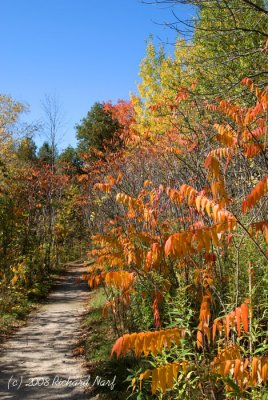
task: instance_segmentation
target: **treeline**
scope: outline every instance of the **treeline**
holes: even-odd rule
[[[79,202],[77,186],[73,178],[73,167],[62,157],[52,158],[51,144],[45,143],[37,153],[36,146],[31,137],[31,127],[23,127],[23,135],[21,132],[22,128],[19,122],[20,116],[24,110],[22,105],[5,96],[0,96],[1,107],[0,126],[1,145],[0,152],[0,255],[1,259],[0,272],[0,315],[1,333],[8,328],[9,322],[13,323],[13,319],[22,316],[29,308],[29,301],[46,294],[49,283],[49,276],[53,273],[67,261],[81,257],[88,245],[85,239],[88,235],[89,229]]]
[[[0,231],[1,244],[0,248],[1,262],[0,274],[1,284],[1,309],[2,313],[15,307],[16,299],[20,290],[31,295],[38,292],[44,278],[67,260],[84,257],[90,243],[90,237],[94,224],[94,207],[91,200],[92,195],[88,180],[90,170],[98,167],[98,163],[102,163],[99,153],[107,147],[111,152],[114,148],[119,149],[123,142],[120,138],[120,126],[118,120],[113,118],[111,113],[104,104],[95,103],[86,117],[77,128],[78,148],[69,147],[59,154],[57,146],[59,119],[54,98],[47,98],[47,119],[41,124],[41,128],[48,132],[47,139],[38,150],[32,136],[37,127],[21,125],[20,118],[25,106],[2,94],[0,98],[1,111],[0,120],[1,147],[0,152],[0,200],[1,204]]]
[[[120,139],[122,127],[109,109],[110,104],[95,103],[87,115],[76,128],[78,143],[77,149],[70,146],[60,153],[57,144],[61,133],[62,117],[59,103],[55,97],[46,96],[43,104],[44,120],[36,126],[21,124],[21,117],[25,110],[23,105],[4,95],[0,95],[0,138],[1,142],[0,153],[0,271],[0,335],[7,331],[17,317],[22,317],[28,312],[31,302],[46,295],[51,283],[50,276],[56,273],[66,262],[76,259],[84,259],[91,242],[90,237],[97,224],[94,216],[98,207],[92,200],[91,190],[95,172],[100,173],[103,169],[103,159],[100,155],[102,149],[110,151],[121,148],[124,142]],[[46,139],[38,150],[32,136],[38,130]],[[122,108],[129,103],[122,102]]]

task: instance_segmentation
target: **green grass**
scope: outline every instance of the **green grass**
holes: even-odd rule
[[[126,391],[128,384],[126,381],[128,374],[128,369],[133,366],[134,360],[130,357],[126,357],[118,360],[114,357],[110,357],[112,347],[117,338],[112,328],[113,324],[111,317],[102,317],[102,310],[106,300],[105,294],[103,289],[97,289],[91,293],[89,305],[89,309],[83,320],[83,330],[86,337],[81,344],[84,348],[88,371],[92,378],[93,382],[96,376],[100,376],[104,379],[112,380],[116,374],[116,384],[114,390],[110,390],[108,386],[94,386],[90,395],[99,395],[98,399],[119,400],[127,399],[128,395]]]
[[[116,338],[111,328],[111,322],[110,318],[102,318],[102,310],[106,300],[105,296],[104,291],[100,289],[92,293],[90,304],[90,310],[85,319],[84,320],[84,325],[86,329],[89,334],[85,343],[85,352],[87,355],[87,360],[94,363],[95,362],[105,361],[109,359],[111,351],[112,346]],[[105,340],[102,339],[104,334]]]

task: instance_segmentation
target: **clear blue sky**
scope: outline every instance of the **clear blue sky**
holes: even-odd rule
[[[70,144],[75,145],[75,132],[74,125],[84,117],[94,102],[129,98],[130,91],[135,92],[138,79],[139,64],[144,56],[148,37],[152,34],[156,43],[174,40],[175,32],[160,24],[172,21],[171,9],[166,6],[146,5],[137,0],[0,0],[0,49],[1,53],[0,74],[0,92],[10,95],[15,99],[29,104],[31,112],[25,118],[30,122],[41,118],[40,100],[47,94],[56,94],[62,103],[65,114],[65,136],[59,147],[63,148]],[[176,7],[176,13],[182,18],[190,18],[194,10],[184,6]],[[40,138],[36,137],[36,141],[40,145]]]

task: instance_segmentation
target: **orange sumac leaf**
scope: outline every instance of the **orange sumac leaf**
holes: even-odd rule
[[[142,388],[142,381],[146,379],[149,379],[151,377],[152,373],[152,371],[150,370],[146,370],[146,371],[141,374],[140,374],[139,378],[140,382],[140,391]]]
[[[229,374],[232,364],[232,360],[226,360],[224,368],[224,376],[227,376]]]
[[[125,355],[129,350],[135,350],[135,354],[138,358],[143,352],[147,356],[150,352],[155,355],[161,351],[163,347],[171,348],[172,342],[179,344],[181,339],[184,335],[184,329],[172,328],[174,329],[169,329],[152,332],[143,332],[130,334],[126,334],[119,338],[115,343],[112,349],[112,354],[115,353],[118,358],[121,354]]]
[[[241,306],[236,308],[235,311],[231,311],[229,314],[224,317],[215,319],[213,323],[213,340],[214,340],[218,327],[220,327],[220,332],[221,330],[222,324],[224,324],[226,337],[227,338],[229,337],[230,329],[230,327],[236,327],[237,332],[238,336],[241,336],[241,320],[245,332],[248,333],[248,307],[246,303],[243,303]]]
[[[256,236],[257,238],[260,231],[261,232],[264,234],[265,234],[265,239],[268,244],[268,220],[264,221],[262,221],[251,224],[250,229],[250,233],[252,234],[255,230]]]
[[[152,381],[151,390],[153,395],[160,389],[164,394],[167,389],[172,389],[176,380],[178,376],[179,371],[183,363],[182,373],[186,373],[187,368],[186,362],[181,363],[175,362],[174,363],[170,363],[159,367],[152,370],[147,370],[139,376],[140,381],[152,377]]]
[[[239,307],[237,307],[235,311],[236,319],[236,323],[238,336],[242,335],[241,334],[241,325],[240,327],[241,319],[241,308]]]
[[[268,376],[268,356],[263,356],[261,360],[261,378],[264,383],[266,383]]]
[[[222,375],[220,376],[225,376],[230,373],[234,373],[235,370],[237,376],[240,372],[240,368],[242,360],[241,359],[240,349],[239,346],[235,345],[231,345],[231,346],[226,347],[222,350],[219,353],[214,359],[211,365],[211,372],[213,372]]]
[[[158,302],[156,298],[153,303],[154,319],[155,327],[156,329],[160,329],[161,328],[161,324],[160,315],[158,307]]]
[[[240,373],[241,361],[240,359],[236,359],[235,361],[234,368],[234,379],[236,380],[238,377]]]
[[[230,125],[225,126],[223,125],[215,124],[214,126],[215,128],[218,132],[218,134],[216,138],[219,142],[224,144],[229,147],[233,147],[237,142],[237,135],[236,133]]]
[[[252,190],[248,195],[242,204],[242,212],[245,214],[250,208],[254,207],[261,198],[267,193],[268,187],[268,175],[266,175]]]
[[[256,386],[257,378],[257,373],[259,361],[259,358],[257,357],[253,357],[251,365],[251,378],[254,386],[255,384]]]
[[[126,271],[122,271],[116,272],[118,271],[114,271],[106,273],[105,279],[105,283],[106,285],[111,287],[115,287],[118,289],[123,289],[125,290],[129,288],[133,284],[134,280],[134,273],[130,273]]]
[[[248,307],[246,303],[243,303],[241,306],[241,314],[242,324],[245,332],[248,333],[248,322],[249,312]]]
[[[212,330],[212,338],[213,342],[214,342],[216,334],[217,329],[217,325],[218,321],[216,320],[214,320]]]

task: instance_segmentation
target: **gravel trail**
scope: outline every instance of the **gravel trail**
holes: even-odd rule
[[[4,343],[0,352],[0,400],[12,399],[31,400],[83,400],[89,398],[84,393],[85,384],[91,381],[82,366],[82,359],[73,357],[73,350],[79,337],[79,322],[85,306],[85,302],[90,297],[86,282],[82,282],[78,279],[85,271],[85,267],[70,267],[66,273],[59,279],[48,298],[47,303],[41,306],[38,311],[32,313],[26,325]]]

